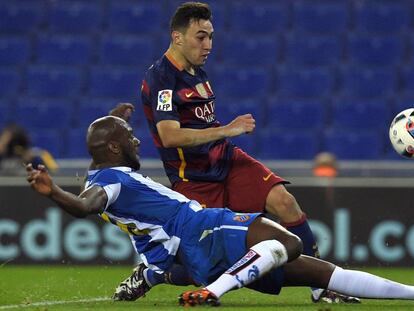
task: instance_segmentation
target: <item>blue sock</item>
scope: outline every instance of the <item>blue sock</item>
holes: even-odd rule
[[[165,283],[164,280],[164,273],[157,273],[152,270],[148,268],[146,269],[145,269],[143,274],[149,286],[152,287],[156,285]]]
[[[286,228],[290,232],[295,234],[300,237],[303,243],[303,254],[306,255],[318,258],[320,257],[317,245],[310,227],[305,214],[304,214],[302,218],[298,221],[294,223],[285,223],[283,224]]]
[[[189,275],[186,268],[183,266],[178,264],[174,264],[169,270],[162,273],[157,273],[152,270],[148,269],[144,270],[144,276],[147,281],[151,287],[160,284],[170,284],[180,286],[194,285],[193,281]]]

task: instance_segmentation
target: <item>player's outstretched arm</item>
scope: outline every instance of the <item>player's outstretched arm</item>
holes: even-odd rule
[[[75,217],[85,217],[90,214],[95,214],[103,212],[107,201],[107,196],[103,188],[97,186],[86,189],[78,196],[66,191],[65,191],[55,184],[43,165],[39,165],[37,170],[33,168],[32,164],[28,164],[26,167],[27,173],[27,180],[32,188],[41,195],[48,197],[56,203],[64,210]]]
[[[252,132],[255,127],[255,120],[251,114],[246,114],[237,117],[227,125],[219,127],[202,129],[197,129],[181,128],[179,121],[169,120],[164,120],[157,123],[157,129],[164,147],[168,148],[181,147],[190,147],[229,137],[233,137]]]

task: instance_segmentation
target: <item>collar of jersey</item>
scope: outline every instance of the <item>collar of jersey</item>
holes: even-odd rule
[[[180,71],[183,71],[184,69],[174,58],[171,53],[170,50],[167,50],[164,55],[165,55],[169,62]]]
[[[117,171],[127,172],[131,172],[132,170],[132,168],[123,166],[118,166],[120,167],[108,167],[108,169],[119,170]],[[101,170],[101,169],[99,170],[90,170],[88,171],[88,175],[92,175]]]

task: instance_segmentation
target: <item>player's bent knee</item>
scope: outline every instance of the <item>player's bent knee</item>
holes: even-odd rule
[[[273,206],[277,209],[290,209],[295,208],[295,205],[297,205],[295,197],[289,192],[287,190],[283,185],[278,185],[274,187],[273,187],[269,193],[266,201],[267,205],[272,206]]]
[[[288,255],[288,262],[289,262],[295,259],[301,255],[303,251],[303,244],[301,239],[297,236],[293,234],[288,234],[290,235],[287,235],[284,241],[281,241],[284,245],[287,251]]]
[[[266,204],[266,211],[272,214],[277,216],[284,222],[291,222],[301,218],[303,213],[300,208],[295,198],[292,194],[288,192],[284,186],[274,186],[270,192],[267,199]]]
[[[303,247],[302,242],[300,238],[293,234],[289,234],[288,236],[283,239],[279,240],[266,240],[259,243],[252,247],[253,251],[257,247],[263,247],[267,249],[275,258],[279,256],[280,257],[282,252],[284,254],[284,258],[283,263],[291,261],[299,257],[302,252]]]

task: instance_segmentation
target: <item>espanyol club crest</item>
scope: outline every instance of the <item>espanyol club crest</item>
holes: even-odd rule
[[[235,221],[241,222],[245,222],[249,220],[250,219],[250,215],[239,214],[239,215],[234,216],[233,219]]]

